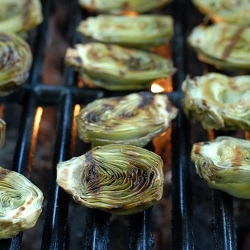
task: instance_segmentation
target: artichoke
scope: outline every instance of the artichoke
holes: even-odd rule
[[[110,213],[127,215],[137,213],[150,207],[156,202],[161,199],[163,192],[163,161],[159,156],[152,152],[142,148],[129,145],[115,144],[108,144],[110,145],[100,146],[94,148],[83,155],[57,164],[57,184],[73,197],[76,202],[91,208],[96,208]]]
[[[148,88],[151,84],[151,82],[159,78],[165,78],[171,76],[175,71],[172,64],[172,61],[152,53],[130,48],[125,48],[117,45],[100,43],[96,42],[97,43],[81,44],[77,44],[75,49],[67,48],[65,59],[66,65],[71,66],[80,71],[80,73],[83,78],[97,86],[110,90],[136,90]]]
[[[206,15],[214,22],[220,22],[237,23],[241,24],[248,25],[250,24],[250,15],[249,17],[250,9],[250,1],[248,0],[192,0],[194,4],[201,12],[202,13]]]
[[[27,80],[31,66],[32,62],[32,56],[30,48],[26,41],[22,38],[14,33],[0,32],[0,96],[4,96],[9,94],[13,92],[22,84]]]
[[[16,235],[23,230],[28,229],[34,226],[42,210],[42,206],[43,196],[42,192],[24,176],[16,172],[5,169],[0,166],[0,239],[5,239],[10,238]]]
[[[3,145],[5,140],[5,135],[6,125],[5,121],[0,118],[0,149]]]
[[[128,144],[142,147],[144,146],[155,137],[167,130],[170,124],[171,120],[177,116],[178,110],[171,104],[166,95],[154,95],[150,92],[140,92],[121,97],[102,98],[91,103],[81,110],[80,114],[76,118],[78,131],[80,138],[86,142],[90,142],[95,146],[115,143],[122,144]]]
[[[244,198],[249,199],[250,197],[250,142],[246,140],[223,136],[221,137],[217,137],[214,141],[195,143],[192,148],[191,158],[195,165],[197,173],[205,180],[209,187],[223,191],[228,193],[233,196],[240,198]]]
[[[41,4],[39,0],[1,0],[0,17],[0,31],[15,32],[20,32],[27,31],[40,24],[43,20]]]
[[[141,49],[146,49],[151,47],[155,47],[160,45],[165,44],[172,38],[173,34],[173,20],[171,16],[142,14],[143,15],[131,16],[99,15],[95,17],[89,17],[85,20],[81,22],[77,29],[79,33],[85,36],[90,37],[98,41],[108,43],[113,43],[124,46],[129,47],[133,47]]]
[[[250,130],[250,76],[243,76],[229,77],[225,75],[217,73],[210,73],[191,79],[188,76],[183,83],[182,88],[184,95],[182,102],[183,109],[187,116],[195,119],[202,124],[204,129],[227,130],[235,130],[239,128],[246,130]]]
[[[132,11],[133,12],[142,13],[156,9],[165,5],[171,2],[173,0],[114,0],[78,0],[80,5],[84,8],[88,9],[90,11],[94,11],[99,13],[120,14],[121,14]]]
[[[198,55],[199,60],[212,65],[216,66],[217,68],[236,69],[241,70],[250,68],[250,62],[249,58],[250,54],[250,50],[249,46],[250,40],[250,27],[238,25],[238,24],[219,23],[217,24],[213,24],[209,26],[200,25],[194,28],[188,38],[189,43],[196,51]]]

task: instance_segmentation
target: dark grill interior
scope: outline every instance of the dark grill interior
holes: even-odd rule
[[[151,249],[158,250],[171,248],[176,249],[248,249],[246,245],[250,229],[249,214],[250,205],[248,201],[234,199],[227,194],[209,189],[196,173],[190,159],[191,143],[208,140],[220,133],[203,130],[200,124],[191,123],[181,111],[168,132],[148,145],[147,148],[161,155],[165,163],[164,167],[165,177],[164,197],[153,208],[131,216],[115,216],[93,209],[88,209],[75,203],[63,190],[56,185],[56,163],[83,154],[90,149],[90,145],[84,143],[78,139],[74,119],[77,104],[83,106],[97,98],[128,94],[124,92],[112,92],[101,89],[84,87],[78,88],[77,74],[71,69],[64,66],[63,59],[66,48],[82,40],[74,30],[81,19],[94,14],[80,9],[76,0],[42,0],[44,16],[44,23],[30,32],[28,41],[32,47],[34,58],[33,65],[28,82],[16,93],[1,99],[0,113],[7,124],[6,142],[0,151],[1,159],[1,166],[17,171],[25,175],[44,192],[45,199],[43,211],[36,226],[10,239],[0,241],[0,249],[71,249]],[[187,74],[192,77],[215,69],[198,61],[195,53],[185,42],[192,28],[203,21],[203,17],[188,0],[175,0],[174,2],[154,12],[172,15],[175,21],[174,28],[175,34],[169,46],[175,66],[178,70],[173,79],[173,93],[167,93],[174,104],[180,108],[182,95],[181,85]],[[241,138],[250,135],[240,130],[229,134]]]

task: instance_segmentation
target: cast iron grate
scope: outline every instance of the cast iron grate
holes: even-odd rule
[[[49,32],[50,19],[56,8],[66,4],[69,8],[67,20],[62,20],[66,17],[61,16],[58,22],[64,24],[65,39],[72,47],[79,39],[75,31],[75,27],[87,12],[81,11],[76,0],[50,1],[43,0],[44,22],[38,28],[32,43],[34,54],[34,61],[29,80],[18,92],[8,97],[0,99],[1,103],[16,103],[22,106],[21,123],[19,127],[19,135],[14,154],[12,169],[24,174],[28,172],[26,167],[30,158],[31,144],[36,111],[37,107],[53,105],[57,108],[57,125],[52,167],[50,174],[45,181],[49,184],[47,204],[44,208],[45,214],[41,238],[41,243],[37,249],[74,249],[69,240],[69,225],[68,216],[70,199],[66,193],[56,185],[56,171],[55,167],[58,162],[68,159],[72,156],[71,139],[75,104],[84,105],[102,96],[120,95],[125,93],[112,93],[98,89],[82,89],[77,87],[74,70],[64,67],[61,85],[45,85],[42,80],[43,66]],[[212,191],[212,205],[211,230],[215,236],[209,240],[214,242],[211,248],[202,245],[202,239],[197,239],[196,234],[197,230],[203,230],[203,228],[196,229],[195,215],[196,193],[193,175],[194,170],[189,158],[191,145],[194,140],[191,132],[193,124],[188,121],[181,111],[172,127],[172,249],[236,249],[236,237],[234,221],[233,200],[230,196],[218,191]],[[168,94],[176,106],[180,107],[181,97],[181,85],[187,73],[193,75],[202,74],[205,66],[197,61],[194,52],[186,45],[186,38],[192,27],[202,22],[202,17],[188,0],[175,0],[174,2],[158,11],[164,13],[165,11],[173,16],[175,22],[174,26],[175,34],[171,44],[174,66],[179,69],[173,79],[173,92]],[[83,249],[109,249],[110,237],[110,214],[94,209],[88,209],[86,219],[86,230],[82,240]],[[147,250],[153,248],[154,242],[152,230],[152,208],[138,214],[130,216],[128,224],[128,235],[127,246],[123,249],[140,249]],[[18,250],[22,248],[22,240],[23,232],[12,239],[0,241],[0,249]],[[163,245],[156,249],[164,249],[167,247]],[[205,131],[202,139],[207,138]]]

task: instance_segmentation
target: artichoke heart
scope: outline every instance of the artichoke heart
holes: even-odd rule
[[[142,14],[135,16],[125,16],[103,15],[99,15],[95,17],[89,17],[85,20],[81,22],[77,29],[79,33],[87,37],[91,37],[97,41],[108,43],[112,43],[120,45],[127,47],[134,47],[140,49],[145,49],[158,46],[169,42],[173,35],[173,18],[170,16],[160,15],[156,15]]]
[[[171,60],[157,55],[153,53],[148,52],[131,48],[127,48],[112,44],[106,44],[95,42],[94,43],[84,44],[77,44],[76,49],[68,48],[66,52],[65,61],[66,65],[71,66],[80,71],[82,76],[90,81],[95,85],[110,90],[136,90],[148,88],[154,80],[161,78],[166,78],[172,75],[175,71]]]
[[[216,23],[208,26],[200,25],[194,28],[188,38],[188,42],[194,49],[197,52],[198,58],[201,61],[212,65],[218,68],[232,69],[241,70],[245,69],[246,70],[250,70],[250,49],[249,45],[250,41],[250,27],[237,24],[220,23]]]
[[[192,1],[196,7],[200,10],[200,12],[206,15],[214,22],[220,22],[237,23],[241,24],[248,25],[250,24],[250,15],[249,17],[250,9],[250,1],[248,0],[192,0]]]
[[[33,28],[41,23],[43,19],[42,13],[42,9],[41,5],[40,0],[1,0],[0,17],[0,29],[1,31],[12,32],[16,32],[14,33],[20,32],[27,31]]]
[[[195,165],[197,173],[202,177],[209,187],[220,190],[226,192],[235,197],[249,199],[250,197],[250,141],[245,140],[231,137],[227,136],[221,136],[212,141],[195,143],[192,148],[191,158]]]
[[[31,66],[32,62],[32,56],[30,48],[28,44],[24,39],[17,35],[13,33],[5,32],[0,32],[0,96],[5,96],[17,90],[19,86],[27,80]]]
[[[41,191],[24,176],[16,172],[5,169],[0,166],[0,239],[5,239],[13,237],[23,230],[28,229],[34,226],[42,210],[43,195]]]
[[[127,215],[137,213],[150,207],[156,202],[161,199],[163,192],[163,162],[160,156],[148,150],[130,145],[113,144],[102,146],[98,146],[93,148],[85,154],[57,164],[57,184],[73,197],[76,202],[91,208],[96,208],[110,213]]]
[[[209,73],[202,76],[198,76],[193,79],[187,77],[182,86],[182,89],[184,93],[184,97],[182,101],[182,104],[185,114],[201,123],[204,129],[227,130],[235,130],[239,128],[250,131],[250,76],[243,76],[229,77],[225,75],[217,73]]]
[[[142,13],[156,9],[161,7],[171,2],[173,0],[114,0],[78,0],[79,4],[84,8],[89,9],[87,10],[92,11],[100,13],[119,14],[123,14],[127,12],[133,12]]]
[[[166,131],[169,127],[172,119],[173,119],[177,116],[178,110],[171,104],[166,95],[160,94],[154,95],[150,92],[142,92],[138,93],[135,93],[122,97],[103,98],[92,102],[82,109],[80,113],[76,118],[78,131],[80,138],[86,142],[90,142],[95,146],[117,143],[120,144],[128,144],[142,147],[144,146],[155,137]]]

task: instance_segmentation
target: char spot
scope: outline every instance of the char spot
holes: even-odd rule
[[[89,152],[87,152],[85,156],[86,156],[86,167],[84,173],[84,180],[87,184],[87,188],[89,192],[96,194],[99,192],[100,188],[100,177],[98,169],[93,159],[93,156],[91,151]]]
[[[138,105],[138,108],[145,109],[154,102],[154,95],[150,92],[142,92],[140,93],[141,99],[141,100]]]
[[[89,113],[88,114],[86,117],[86,119],[89,121],[87,122],[91,122],[96,123],[100,121],[100,117],[98,113],[94,111],[93,111]]]

